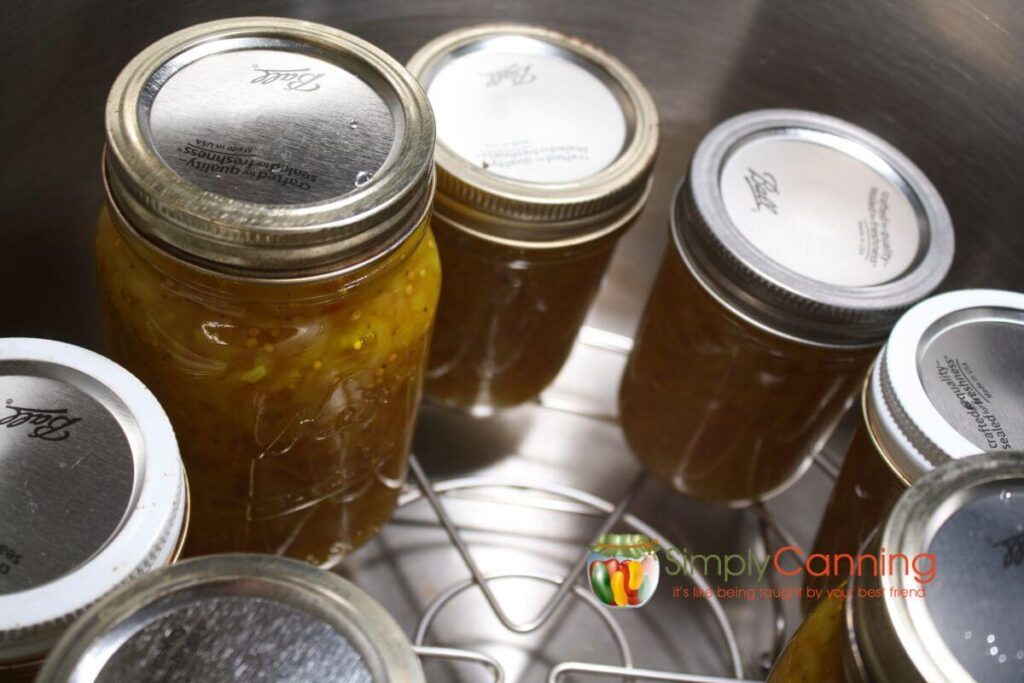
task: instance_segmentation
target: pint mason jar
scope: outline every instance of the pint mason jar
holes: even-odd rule
[[[107,345],[112,355],[151,386],[175,424],[192,487],[194,528],[185,552],[247,551],[287,555],[328,566],[373,535],[391,514],[403,481],[440,281],[439,259],[428,223],[433,187],[433,120],[426,96],[405,69],[377,48],[340,31],[296,20],[249,18],[211,22],[168,36],[137,56],[115,81],[108,104],[105,164],[108,201],[100,219],[97,248]]]
[[[433,222],[446,272],[426,378],[428,397],[479,416],[535,398],[555,377],[567,358],[616,245],[646,203],[658,140],[658,120],[653,101],[641,82],[615,58],[582,40],[541,28],[502,23],[464,29],[441,36],[415,54],[408,66],[426,88],[438,122],[437,164],[439,185]]]
[[[767,678],[767,683],[1009,683],[1019,680],[1024,660],[1024,632],[1020,627],[1020,612],[1024,607],[1024,593],[1020,589],[1022,520],[1024,516],[1024,454],[1003,452],[948,463],[924,476],[900,497],[885,521],[855,558],[861,569],[841,591],[836,591],[813,610],[787,645]]]
[[[889,512],[902,492],[939,464],[989,451],[1024,451],[1024,293],[975,289],[944,293],[921,302],[902,316],[873,366],[861,396],[861,420],[834,487],[816,537],[813,552],[821,554],[854,553]],[[842,574],[805,577],[805,610],[817,602],[821,593],[847,578]]]
[[[189,508],[188,486],[172,426],[153,394],[133,374],[97,353],[65,343],[42,339],[0,338],[0,526],[0,682],[29,683],[35,680],[43,661],[66,629],[90,606],[123,583],[177,561],[188,528]]]
[[[646,306],[620,387],[621,421],[627,440],[642,464],[676,490],[697,498],[740,506],[769,497],[797,478],[826,440],[852,400],[875,353],[901,312],[927,295],[941,282],[953,258],[953,233],[949,215],[935,188],[912,162],[886,142],[852,124],[830,117],[802,111],[768,110],[740,115],[716,127],[699,145],[686,180],[678,187],[671,212],[671,242]]]
[[[37,683],[136,683],[202,681],[228,683],[259,681],[318,683],[426,683],[420,662],[402,628],[373,598],[341,576],[286,558],[252,554],[231,554],[190,559],[123,586],[85,613],[59,642],[40,673]]]

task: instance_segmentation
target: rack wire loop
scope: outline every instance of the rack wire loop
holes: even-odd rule
[[[610,627],[617,640],[621,629],[611,615],[611,610],[604,610],[578,581],[585,567],[589,552],[584,552],[565,577],[520,574],[487,576],[480,569],[441,500],[442,495],[470,489],[500,488],[544,493],[584,505],[606,515],[595,536],[607,533],[620,522],[651,538],[666,539],[655,529],[626,511],[645,481],[641,474],[631,485],[623,498],[615,504],[575,488],[557,484],[514,481],[501,481],[478,477],[445,480],[435,483],[430,480],[415,456],[410,456],[410,468],[418,490],[408,490],[401,496],[399,505],[404,507],[422,498],[426,499],[471,574],[471,578],[449,588],[438,596],[425,611],[418,627],[415,642],[417,646],[422,646],[431,623],[439,610],[457,594],[475,585],[480,589],[488,604],[504,627],[515,633],[524,634],[534,632],[546,623],[563,605],[567,596],[574,591],[578,596],[600,608],[598,612]],[[556,593],[534,619],[524,624],[518,624],[508,617],[490,586],[491,581],[513,576],[532,578],[557,583]],[[724,637],[734,678],[706,679],[716,683],[736,681],[744,683],[742,661],[737,640],[723,608],[716,596],[705,600]],[[616,671],[629,680],[633,671],[632,657],[627,640],[623,637],[621,644],[624,665]],[[694,571],[687,576],[695,585],[706,592],[710,590],[710,585],[701,573]],[[677,549],[670,547],[665,552],[678,553]],[[656,672],[660,675],[688,675]],[[691,680],[687,679],[651,679],[646,680]]]

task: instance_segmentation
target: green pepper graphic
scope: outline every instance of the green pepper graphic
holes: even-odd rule
[[[595,593],[600,600],[606,604],[610,605],[614,604],[613,594],[610,585],[610,579],[608,570],[605,564],[599,561],[591,562],[590,576],[591,584]]]

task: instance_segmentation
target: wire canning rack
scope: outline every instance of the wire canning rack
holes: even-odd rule
[[[420,615],[413,637],[414,649],[423,660],[434,659],[483,667],[495,683],[506,682],[506,672],[498,658],[472,648],[427,645],[437,616],[459,596],[477,590],[501,626],[512,634],[534,634],[550,623],[574,601],[588,607],[605,627],[617,650],[618,665],[578,661],[558,661],[550,667],[546,683],[564,683],[571,674],[575,680],[599,676],[606,680],[639,681],[663,681],[681,683],[755,683],[744,676],[744,664],[735,630],[720,600],[715,596],[707,579],[695,570],[685,578],[709,596],[703,601],[712,616],[728,658],[727,671],[718,676],[645,668],[638,661],[625,629],[619,624],[618,611],[601,605],[584,581],[589,550],[585,548],[564,573],[524,570],[493,573],[483,572],[443,499],[469,492],[489,493],[498,490],[532,494],[573,504],[565,509],[597,517],[600,521],[593,537],[625,527],[632,531],[661,541],[666,553],[679,556],[679,549],[664,542],[670,539],[629,511],[646,479],[641,473],[615,503],[574,487],[551,483],[483,477],[464,477],[432,482],[417,458],[410,458],[411,481],[399,498],[400,509],[424,500],[470,576],[437,591]],[[554,593],[534,617],[524,621],[511,618],[494,587],[508,580],[529,581],[548,585]],[[793,535],[768,508],[755,504],[744,513],[753,516],[758,531],[754,548],[760,563],[781,546],[801,547]],[[771,647],[760,663],[764,675],[783,648],[788,626],[786,615],[779,600],[770,601]],[[625,357],[633,344],[629,338],[585,327],[577,344]],[[570,413],[590,419],[614,422],[616,417],[586,402],[546,396],[539,400],[543,409]],[[813,462],[832,480],[837,476],[837,467],[824,457],[816,456]],[[510,504],[527,507],[538,505],[536,495],[528,495]],[[768,579],[774,589],[774,576],[769,572]]]

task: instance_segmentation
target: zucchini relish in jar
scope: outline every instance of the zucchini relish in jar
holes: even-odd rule
[[[953,233],[949,215],[935,188],[912,162],[885,141],[849,123],[819,114],[786,109],[746,113],[720,124],[700,143],[685,181],[677,189],[671,215],[672,248],[666,253],[642,319],[620,388],[620,418],[631,449],[649,470],[683,494],[741,506],[770,496],[798,477],[844,413],[877,349],[900,313],[935,289],[948,271],[953,255]]]
[[[438,121],[438,194],[433,222],[446,273],[427,373],[427,395],[447,405],[481,415],[534,398],[555,378],[565,361],[619,239],[645,205],[658,141],[658,118],[652,99],[640,81],[616,59],[582,40],[541,28],[501,23],[459,30],[442,36],[420,49],[408,65],[426,89]]]
[[[901,493],[939,464],[989,451],[1024,451],[1024,293],[981,289],[949,292],[928,299],[909,310],[895,326],[887,344],[876,359],[862,393],[861,420],[834,487],[815,540],[813,553],[854,553],[889,512]],[[843,580],[843,576],[806,577],[805,587],[829,589]],[[805,609],[817,601],[805,590]]]
[[[428,223],[433,187],[433,118],[424,92],[404,68],[374,46],[345,33],[312,23],[272,17],[214,21],[178,32],[145,49],[117,78],[108,100],[105,166],[109,202],[100,219],[97,248],[107,343],[112,355],[146,382],[163,403],[177,431],[192,487],[194,528],[185,552],[247,551],[288,555],[327,566],[366,540],[388,519],[403,481],[440,282],[439,261]]]

